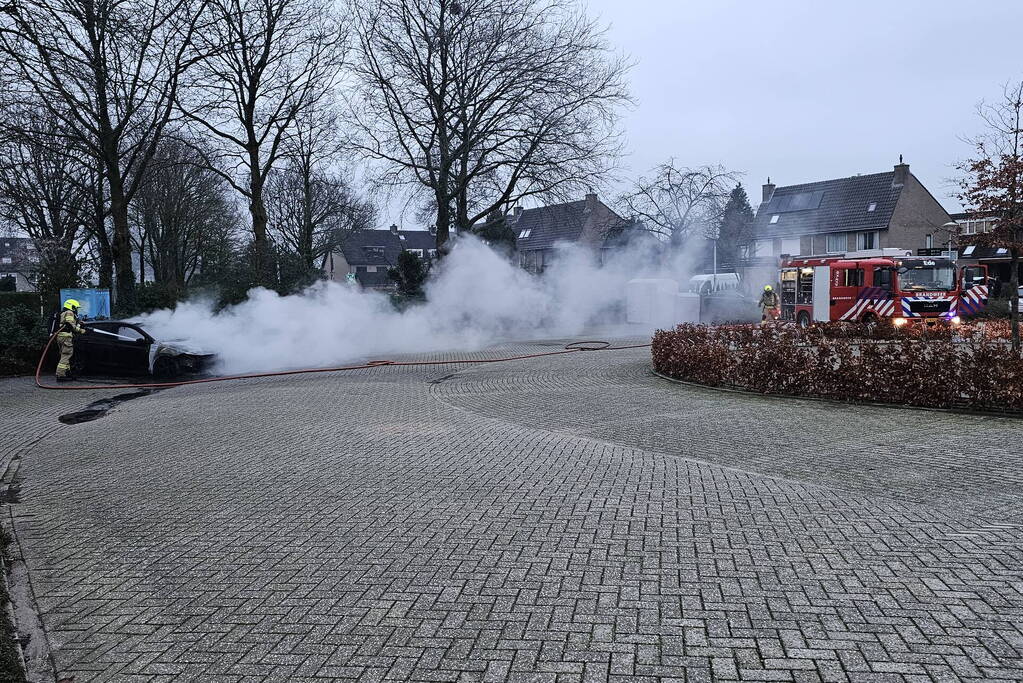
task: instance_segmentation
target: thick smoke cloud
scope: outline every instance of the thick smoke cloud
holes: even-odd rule
[[[624,320],[625,282],[639,275],[654,273],[652,264],[640,254],[619,254],[611,263],[599,268],[590,252],[572,247],[563,250],[556,264],[541,279],[526,273],[475,239],[463,237],[426,287],[427,302],[398,313],[385,295],[334,282],[321,282],[296,295],[282,296],[264,289],[253,289],[246,301],[215,314],[207,302],[189,302],[139,318],[158,340],[187,340],[195,347],[218,354],[221,372],[231,373],[330,366],[402,353],[444,350],[474,350],[502,340],[577,335],[597,325]]]

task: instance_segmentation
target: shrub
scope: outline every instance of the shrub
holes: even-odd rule
[[[39,294],[32,292],[0,292],[0,309],[10,308],[20,306],[26,307],[32,310],[38,311],[41,307]]]
[[[45,321],[36,310],[25,306],[0,308],[0,375],[25,374],[33,371],[48,338]]]
[[[950,407],[1023,412],[1023,357],[1013,352],[1006,341],[1007,327],[990,320],[983,325],[956,327],[946,326],[893,328],[828,323],[804,328],[750,325],[715,327],[687,324],[655,333],[652,351],[654,369],[665,375],[710,386],[723,386],[764,393],[935,407]]]

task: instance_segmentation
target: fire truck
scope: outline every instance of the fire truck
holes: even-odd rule
[[[815,321],[855,321],[871,323],[890,317],[896,326],[912,322],[935,323],[941,320],[957,325],[961,315],[977,312],[985,306],[988,296],[988,277],[986,265],[966,265],[959,267],[948,257],[913,256],[911,252],[895,249],[881,249],[834,255],[783,257],[780,269],[781,318],[805,326]]]

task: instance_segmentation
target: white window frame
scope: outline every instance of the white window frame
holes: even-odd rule
[[[416,255],[418,257],[423,259],[424,255],[423,249],[407,249],[405,250],[409,252]]]
[[[879,231],[871,230],[869,231],[861,231],[856,234],[857,246],[858,251],[879,249],[880,237]],[[867,235],[871,235],[874,244],[870,246],[867,246]]]
[[[844,253],[848,247],[848,238],[846,233],[829,233],[825,235],[825,253]],[[831,244],[829,242],[833,239],[839,241],[841,249],[833,249]]]
[[[870,202],[867,208],[867,212],[873,212],[875,211],[877,206],[876,202]]]
[[[779,222],[780,216],[779,214],[776,214],[772,215],[769,221],[770,224],[775,224]]]

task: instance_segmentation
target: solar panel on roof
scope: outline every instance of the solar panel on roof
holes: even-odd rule
[[[778,197],[770,203],[770,209],[772,213],[781,213],[816,209],[819,208],[824,193],[823,189],[818,191],[790,194]]]

